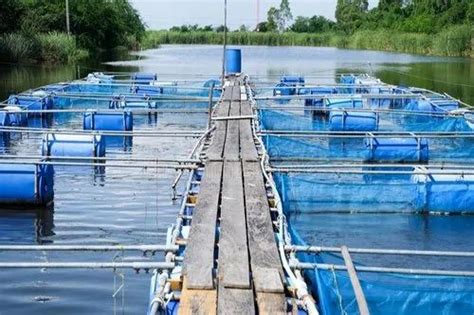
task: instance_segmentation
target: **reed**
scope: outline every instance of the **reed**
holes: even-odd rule
[[[17,63],[22,62],[36,62],[59,63],[73,63],[88,56],[87,51],[78,48],[76,44],[75,38],[64,33],[52,32],[45,34],[38,34],[33,36],[29,36],[19,33],[4,34],[0,36],[0,60]]]
[[[46,34],[41,34],[37,36],[40,46],[40,59],[47,62],[54,63],[73,63],[88,56],[87,51],[78,48],[76,42],[75,38],[66,34],[62,33],[54,32]]]
[[[232,45],[294,46],[328,46],[342,48],[389,51],[425,55],[456,56],[474,56],[474,31],[472,26],[467,25],[453,26],[437,34],[412,33],[381,29],[377,30],[360,30],[350,35],[338,32],[312,33],[301,33],[287,32],[283,33],[235,32],[228,33],[228,42]],[[202,32],[148,31],[142,43],[142,49],[156,48],[163,44],[223,44],[223,34],[216,32]]]

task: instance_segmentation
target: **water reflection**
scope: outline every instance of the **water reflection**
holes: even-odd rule
[[[36,243],[41,244],[52,243],[52,241],[47,238],[54,236],[54,204],[46,208],[5,207],[0,208],[0,243],[5,244],[11,243],[14,244],[27,244]]]

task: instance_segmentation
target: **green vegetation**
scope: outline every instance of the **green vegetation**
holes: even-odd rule
[[[279,8],[271,7],[267,14],[267,21],[261,23],[252,31],[248,31],[248,27],[242,26],[237,31],[228,33],[229,43],[237,45],[332,46],[342,48],[379,50],[443,56],[474,56],[474,2],[470,0],[451,0],[447,1],[431,0],[380,0],[376,7],[369,11],[368,0],[338,0],[335,14],[336,22],[321,16],[303,17],[299,16],[293,20],[288,0],[282,0]],[[224,36],[211,26],[201,27],[196,25],[190,26],[173,27],[168,31],[148,31],[142,43],[144,48],[156,47],[162,44],[221,44]]]
[[[452,26],[437,34],[409,33],[381,29],[376,31],[366,30],[359,30],[350,35],[342,32],[330,31],[315,33],[299,33],[288,31],[283,33],[271,32],[228,32],[228,43],[232,45],[256,45],[279,46],[329,46],[341,48],[364,49],[399,52],[416,54],[450,56],[474,56],[474,41],[474,28],[467,26]],[[223,34],[211,31],[205,32],[149,31],[145,35],[142,45],[144,49],[158,47],[163,44],[223,44]]]
[[[76,0],[70,1],[70,28],[72,35],[66,35],[65,0],[2,0],[2,8],[0,12],[0,61],[17,62],[31,62],[70,63],[75,62],[101,49],[110,49],[118,47],[137,48],[145,33],[145,28],[136,10],[129,4],[128,0]]]

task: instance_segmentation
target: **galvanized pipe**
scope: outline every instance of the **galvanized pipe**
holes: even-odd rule
[[[21,133],[43,134],[47,133],[76,135],[78,134],[85,135],[95,135],[112,136],[135,137],[200,137],[203,133],[203,131],[161,131],[149,130],[121,131],[102,131],[94,130],[72,129],[41,128],[20,127],[0,126],[0,132]]]
[[[302,111],[309,111],[326,112],[328,113],[332,111],[348,111],[352,112],[373,113],[393,114],[406,115],[419,116],[442,117],[462,117],[465,112],[454,112],[446,111],[436,112],[428,111],[408,110],[394,109],[372,108],[353,108],[349,107],[341,108],[332,108],[328,106],[324,107],[314,107],[290,106],[286,107],[276,106],[263,106],[258,108],[258,110],[268,110],[291,111],[299,110]]]
[[[434,256],[461,257],[474,257],[474,252],[462,251],[446,251],[424,250],[414,250],[392,249],[384,249],[362,248],[349,248],[350,253],[355,254],[399,255],[430,256]],[[312,246],[290,245],[285,247],[285,250],[289,252],[296,252],[319,253],[329,252],[332,253],[340,253],[342,248],[336,247]]]
[[[474,277],[474,271],[465,271],[443,270],[423,269],[399,268],[379,267],[357,266],[354,268],[359,272],[384,273],[396,273],[403,274],[420,275],[441,276],[464,277]],[[346,266],[342,265],[338,265],[318,263],[295,263],[297,264],[292,264],[292,268],[297,269],[308,270],[315,269],[332,270],[347,271]]]
[[[202,161],[198,159],[180,159],[158,158],[136,158],[104,157],[100,157],[68,156],[45,156],[37,155],[39,156],[27,155],[0,155],[0,161],[6,159],[29,159],[60,160],[75,160],[92,161],[90,160],[99,161],[103,161],[136,162],[164,163],[192,164],[196,164]]]
[[[137,270],[144,269],[171,269],[175,267],[175,263],[169,262],[0,262],[0,269],[34,269],[38,268],[65,269],[117,269],[128,268]]]
[[[5,164],[12,165],[10,164],[19,165],[45,165],[66,166],[89,167],[126,168],[164,169],[181,170],[179,169],[193,170],[198,168],[198,166],[192,165],[186,165],[156,164],[116,164],[94,163],[82,163],[66,162],[44,161],[27,161],[5,160],[0,160],[0,164]]]
[[[176,245],[0,245],[0,251],[131,251],[154,252],[175,252],[180,248]]]
[[[362,174],[360,175],[369,174],[376,174],[399,175],[456,175],[460,176],[467,175],[474,175],[474,171],[457,171],[452,170],[444,171],[429,171],[431,170],[423,171],[418,170],[410,171],[394,171],[372,170],[342,170],[335,167],[334,169],[305,169],[299,168],[299,169],[268,168],[267,171],[274,173],[299,173],[322,174]],[[376,165],[372,165],[372,167],[376,167]]]

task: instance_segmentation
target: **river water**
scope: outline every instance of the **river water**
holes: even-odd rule
[[[166,229],[174,222],[178,209],[178,203],[172,201],[170,187],[175,174],[171,171],[137,170],[119,170],[107,169],[106,173],[98,175],[88,170],[78,172],[58,171],[55,178],[55,204],[51,209],[0,210],[0,244],[140,244],[165,243]],[[243,47],[243,69],[247,74],[257,76],[262,81],[276,81],[278,76],[284,73],[303,73],[313,82],[332,82],[335,74],[347,72],[369,72],[388,83],[423,87],[447,93],[468,103],[474,103],[474,60],[459,58],[440,58],[368,51],[343,50],[331,48],[269,47]],[[34,313],[57,314],[95,314],[114,313],[140,314],[146,312],[150,274],[136,274],[132,271],[123,271],[125,288],[113,299],[114,286],[120,286],[122,279],[118,272],[81,270],[0,270],[0,314],[29,314]],[[176,46],[172,45],[127,56],[106,56],[101,58],[108,62],[89,62],[74,66],[21,66],[0,64],[0,98],[5,99],[9,94],[49,83],[72,80],[94,71],[129,71],[158,72],[160,80],[185,79],[190,76],[204,80],[219,75],[221,68],[221,48],[217,46]],[[113,156],[184,158],[192,148],[194,139],[156,139],[144,138],[135,140],[131,149],[116,148],[109,153]],[[136,128],[167,130],[201,130],[205,128],[207,116],[203,114],[184,115],[180,114],[159,115],[157,121],[137,120]],[[116,253],[102,254],[54,253],[36,252],[23,254],[1,253],[0,261],[111,261]],[[36,137],[24,137],[13,141],[9,151],[16,154],[38,154],[40,139]],[[73,116],[63,127],[80,127],[81,117]],[[322,231],[319,227],[317,240],[332,233],[339,235],[340,231]],[[308,233],[316,232],[312,228]]]

